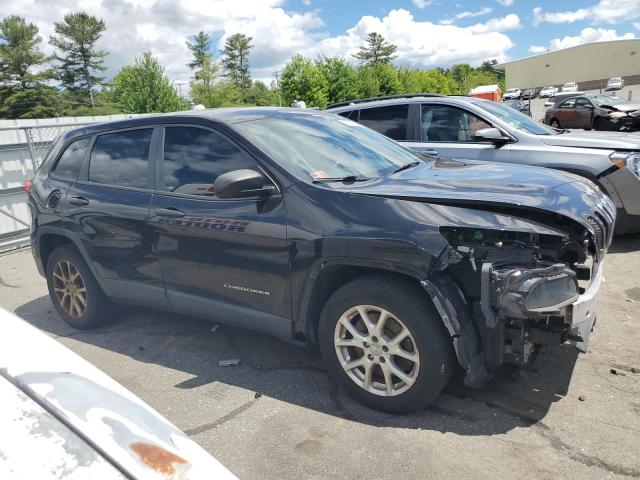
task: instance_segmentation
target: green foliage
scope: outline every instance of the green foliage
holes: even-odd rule
[[[289,105],[296,100],[305,102],[308,107],[326,108],[328,104],[328,95],[329,85],[319,64],[301,55],[296,55],[287,63],[282,72],[280,86],[284,104]]]
[[[105,78],[95,74],[105,70],[104,59],[107,53],[96,48],[96,44],[106,29],[104,21],[84,12],[66,14],[63,22],[55,22],[55,35],[50,37],[49,43],[56,48],[55,58],[58,62],[56,69],[57,77],[68,92],[74,95],[76,104],[80,106],[85,105],[95,106],[93,87],[100,84]]]
[[[389,62],[397,57],[393,54],[397,51],[397,46],[386,42],[383,36],[376,32],[372,32],[368,34],[366,42],[354,56],[364,64],[391,63]]]
[[[191,50],[194,58],[191,62],[187,64],[191,70],[196,70],[196,74],[197,76],[197,71],[203,68],[207,58],[211,58],[210,49],[210,43],[211,41],[209,35],[201,31],[193,36],[194,43],[186,42],[187,47]]]
[[[346,101],[358,97],[357,77],[356,70],[343,58],[323,56],[317,60],[316,65],[320,70],[328,85],[328,89],[327,93],[329,103],[333,103]]]
[[[438,69],[426,70],[418,70],[406,68],[399,68],[398,75],[402,87],[402,93],[437,93],[450,95],[461,93],[458,85],[451,75],[447,75]]]
[[[237,33],[227,38],[224,48],[221,53],[223,57],[222,64],[224,71],[224,75],[244,93],[251,87],[252,83],[249,68],[249,56],[250,52],[253,47],[251,43],[252,38],[240,33]]]
[[[35,82],[48,78],[50,72],[32,73],[31,68],[45,63],[47,59],[37,46],[41,41],[37,26],[32,23],[27,24],[24,18],[13,15],[3,19],[0,23],[0,82],[6,85],[18,85],[22,88],[27,88]]]
[[[254,81],[252,86],[246,94],[245,101],[247,104],[259,106],[273,106],[279,104],[278,92],[270,89],[262,82],[257,80]]]
[[[2,104],[0,107],[0,117],[25,119],[30,118],[40,118],[57,117],[64,114],[66,105],[64,97],[60,91],[52,87],[40,83],[30,88],[5,88],[0,95],[2,99]]]
[[[142,113],[169,112],[188,109],[188,103],[178,95],[164,73],[164,69],[148,51],[140,58],[136,59],[134,66],[124,67],[113,80],[112,96],[113,100],[124,113]]]
[[[402,86],[399,79],[397,69],[391,65],[386,63],[377,63],[369,65],[362,66],[357,69],[357,76],[359,80],[358,85],[359,96],[363,98],[378,96],[396,95],[402,92]]]

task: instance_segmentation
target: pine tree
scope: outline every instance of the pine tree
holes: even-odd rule
[[[23,89],[27,88],[35,82],[43,78],[42,74],[33,74],[30,68],[43,64],[47,59],[38,46],[42,39],[38,34],[38,27],[32,23],[27,24],[24,18],[13,15],[3,19],[0,23],[0,83],[10,86],[17,85]]]
[[[78,12],[65,15],[64,22],[55,22],[55,36],[50,37],[49,43],[59,50],[54,57],[60,63],[56,68],[59,78],[66,89],[76,97],[79,103],[86,104],[88,98],[91,107],[95,107],[93,87],[100,84],[105,78],[97,76],[94,72],[107,70],[103,60],[107,53],[96,48],[96,43],[106,29],[104,21],[84,12]]]
[[[223,57],[222,64],[225,76],[244,93],[252,86],[251,76],[249,70],[249,56],[250,52],[253,47],[251,43],[252,38],[240,33],[237,33],[227,38],[224,48],[221,53]]]
[[[397,46],[386,42],[383,36],[376,32],[372,32],[368,34],[366,42],[354,56],[355,58],[360,59],[362,63],[370,65],[380,63],[388,63],[396,57],[394,54],[397,50]]]
[[[209,35],[201,31],[193,36],[193,43],[187,41],[186,44],[192,53],[193,55],[193,60],[187,64],[191,70],[198,70],[202,69],[207,58],[212,56],[210,52],[210,45],[211,41]]]

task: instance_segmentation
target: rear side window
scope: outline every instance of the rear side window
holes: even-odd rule
[[[407,135],[408,110],[409,106],[406,104],[364,109],[360,110],[359,119],[360,123],[389,137],[395,140],[408,140]]]
[[[141,188],[147,188],[148,172],[148,157],[153,129],[149,128],[107,134],[97,137],[90,156],[89,173],[89,181],[105,184]]]
[[[251,169],[256,170],[258,166],[255,160],[222,135],[209,130],[195,127],[166,127],[165,131],[164,152],[164,182],[166,191],[193,195],[214,196],[213,184],[218,176],[237,169]]]
[[[352,120],[357,121],[357,116],[358,118],[357,111],[358,110],[352,110],[348,111],[344,111],[339,113],[339,115]]]
[[[78,175],[80,169],[89,143],[89,139],[84,138],[75,141],[69,144],[54,167],[52,172],[56,177],[73,180],[77,179]]]
[[[564,101],[561,105],[561,108],[575,108],[576,103],[576,99],[574,98]]]

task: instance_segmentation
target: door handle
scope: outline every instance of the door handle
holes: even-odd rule
[[[83,197],[79,196],[73,196],[69,198],[69,204],[76,206],[85,206],[89,204],[89,200]]]
[[[439,153],[435,150],[431,149],[427,149],[426,150],[422,150],[419,152],[426,155],[437,156],[438,154]]]
[[[163,208],[155,209],[154,212],[156,216],[171,218],[177,218],[184,217],[185,213],[175,208],[171,207],[167,208]]]

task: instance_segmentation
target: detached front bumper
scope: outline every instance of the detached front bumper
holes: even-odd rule
[[[603,263],[594,264],[593,270],[594,274],[591,284],[581,296],[567,310],[567,319],[569,327],[568,334],[568,339],[576,348],[582,352],[586,352],[588,347],[588,342],[596,320],[598,292],[604,280],[603,271]]]

